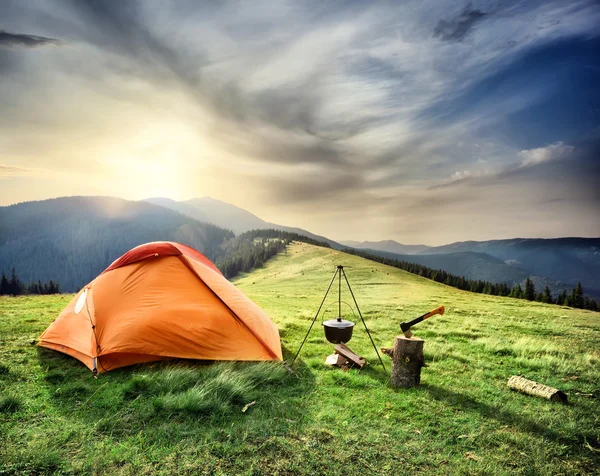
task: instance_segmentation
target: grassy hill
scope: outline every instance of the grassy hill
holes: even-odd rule
[[[349,346],[371,361],[366,370],[345,372],[327,367],[322,363],[333,347],[325,341],[319,319],[297,363],[297,375],[289,375],[277,364],[219,364],[208,366],[190,363],[161,363],[117,370],[93,379],[88,369],[74,359],[30,344],[70,300],[71,296],[0,298],[0,439],[0,473],[43,472],[133,474],[158,473],[255,474],[409,474],[420,473],[531,474],[594,474],[600,465],[600,319],[597,313],[465,292],[351,255],[303,244],[294,244],[264,267],[234,281],[278,323],[287,359],[296,351],[338,263],[349,267],[346,272],[377,345],[390,346],[401,322],[444,303],[448,312],[419,325],[414,333],[425,340],[425,357],[430,367],[423,369],[421,387],[397,391],[388,386],[390,363],[386,356],[387,372],[381,369],[364,330],[358,326]],[[565,390],[571,399],[568,405],[556,404],[508,391],[505,380],[515,373]],[[333,305],[324,318],[333,317]],[[346,292],[342,300],[352,302]]]

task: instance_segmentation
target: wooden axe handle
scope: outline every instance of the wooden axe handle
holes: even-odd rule
[[[423,321],[424,320],[428,318],[438,314],[443,315],[445,311],[445,307],[442,305],[437,308],[430,311],[422,316],[421,316]]]
[[[412,320],[407,323],[403,323],[401,327],[403,331],[410,329],[414,325],[437,314],[443,315],[445,311],[445,306],[439,306],[439,307],[428,312]]]

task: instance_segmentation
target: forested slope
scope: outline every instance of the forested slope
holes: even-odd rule
[[[59,282],[63,291],[75,291],[91,280],[121,254],[140,244],[153,241],[176,241],[193,247],[214,260],[218,259],[224,252],[220,245],[226,240],[234,237],[233,233],[209,224],[202,223],[176,212],[143,202],[132,202],[116,198],[102,197],[65,197],[56,199],[18,204],[0,208],[0,270],[9,274],[12,267],[16,267],[20,278],[25,282],[51,279]]]

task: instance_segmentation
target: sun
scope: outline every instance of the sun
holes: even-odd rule
[[[111,148],[102,158],[102,163],[109,172],[110,187],[120,196],[132,199],[140,199],[152,197],[166,197],[180,201],[192,192],[193,184],[201,183],[202,170],[207,167],[209,146],[203,135],[194,130],[188,125],[177,122],[154,121],[146,123],[129,139]]]

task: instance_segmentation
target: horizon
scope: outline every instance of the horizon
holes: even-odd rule
[[[396,240],[388,238],[377,240],[357,240],[345,237],[339,238],[335,238],[331,236],[323,235],[311,229],[304,229],[304,230],[334,241],[340,244],[344,244],[344,242],[353,242],[362,243],[369,242],[373,243],[388,242],[395,242],[401,245],[435,247],[471,242],[482,242],[512,240],[548,240],[571,239],[600,239],[600,236],[580,236],[572,235],[547,237],[533,236],[528,237],[524,236],[512,236],[501,238],[496,238],[477,240],[468,239],[449,242],[425,243],[414,243],[400,242]],[[132,200],[106,195],[74,195],[72,196],[60,196],[37,200],[32,201],[40,201],[53,200],[67,198],[115,198],[133,202],[143,202],[149,205],[161,206],[148,201],[155,199],[163,199],[174,200],[167,197],[149,197],[139,200]],[[182,202],[207,199],[224,203],[235,207],[245,212],[249,213],[266,222],[276,225],[301,228],[291,223],[275,223],[256,214],[252,211],[237,205],[206,195],[177,201]],[[8,207],[30,202],[31,201],[23,201],[0,206],[0,207]]]
[[[0,205],[70,196],[109,196],[138,201],[155,196],[181,201],[206,196],[235,205],[271,223],[302,228],[337,241],[384,241],[435,246],[457,242],[525,238],[600,237],[600,72],[600,5],[593,1],[424,2],[402,4],[337,2],[331,4],[307,3],[189,5],[140,2],[31,1],[3,3],[0,8]]]

